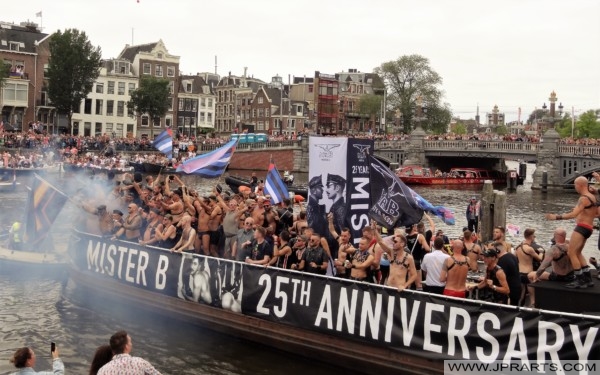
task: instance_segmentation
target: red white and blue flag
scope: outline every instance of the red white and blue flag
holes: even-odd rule
[[[223,146],[208,153],[197,156],[186,161],[177,168],[177,172],[183,172],[187,174],[192,174],[207,178],[219,178],[225,171],[236,148],[237,140],[232,140]]]
[[[286,185],[282,179],[279,172],[274,164],[271,160],[268,170],[264,187],[266,194],[270,195],[272,204],[276,204],[281,203],[284,199],[289,198],[289,193]]]
[[[172,132],[171,128],[166,128],[163,132],[156,136],[152,144],[154,147],[163,153],[169,158],[173,157],[172,156],[173,143],[172,140]]]

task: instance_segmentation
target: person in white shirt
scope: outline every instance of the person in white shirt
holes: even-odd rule
[[[432,252],[425,254],[421,266],[422,271],[426,273],[424,291],[437,294],[443,294],[446,282],[440,282],[440,277],[445,260],[450,256],[444,251],[444,242],[443,237],[439,236],[435,237]]]

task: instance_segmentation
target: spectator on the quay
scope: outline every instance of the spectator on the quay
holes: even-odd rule
[[[130,355],[132,348],[132,342],[131,338],[126,331],[117,331],[110,339],[110,346],[114,355],[112,359],[98,371],[98,375],[120,375],[124,374],[133,375],[160,375],[160,372],[153,367],[149,362],[139,357],[134,357]]]
[[[33,369],[36,363],[36,354],[30,347],[23,347],[16,351],[10,361],[18,370],[10,375],[40,374],[38,375],[63,375],[65,368],[63,363],[59,356],[58,348],[51,352],[52,358],[52,364],[53,370],[51,371],[37,372]]]
[[[480,203],[475,196],[472,196],[466,209],[466,216],[468,228],[469,231],[476,233],[478,232],[479,217],[480,209],[481,204]]]

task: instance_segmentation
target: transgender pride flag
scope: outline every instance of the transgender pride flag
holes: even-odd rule
[[[155,138],[152,144],[154,147],[166,155],[170,159],[172,156],[172,132],[171,128],[167,128],[157,136]]]
[[[237,140],[233,139],[223,146],[208,153],[197,156],[184,162],[177,168],[177,172],[183,172],[187,174],[192,174],[207,178],[219,178],[225,171],[235,150]]]

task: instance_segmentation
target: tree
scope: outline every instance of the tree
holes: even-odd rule
[[[417,98],[420,98],[424,106],[428,107],[433,107],[438,104],[442,96],[442,92],[438,87],[442,82],[442,78],[429,65],[429,60],[423,56],[417,55],[404,55],[396,60],[383,63],[380,67],[376,68],[374,72],[379,75],[386,84],[388,89],[388,103],[394,110],[399,109],[404,121],[404,133],[410,133],[413,128],[413,112],[417,106]]]
[[[535,109],[529,116],[528,120],[527,121],[528,124],[532,124],[533,123],[535,119],[542,120],[543,116],[547,116],[547,111],[543,109]]]
[[[153,138],[153,122],[163,117],[168,110],[170,100],[169,80],[150,76],[144,76],[140,82],[139,88],[135,90],[131,93],[131,99],[127,104],[128,108],[138,114],[147,114],[150,122],[150,137]]]
[[[0,62],[0,89],[3,88],[7,78],[9,77],[10,69],[10,65],[6,64],[7,63]]]
[[[465,125],[461,122],[457,122],[453,127],[452,130],[455,134],[459,135],[463,135],[467,133],[467,129]]]
[[[369,94],[361,95],[358,105],[357,111],[362,115],[370,119],[374,118],[378,115],[381,114],[383,97],[379,95]]]
[[[500,125],[496,127],[495,131],[497,135],[503,136],[508,134],[508,128],[504,125]]]
[[[428,106],[425,114],[425,118],[422,125],[423,125],[424,130],[432,132],[436,134],[442,134],[447,133],[449,125],[453,116],[448,103],[441,105],[435,103],[432,105]]]
[[[98,78],[101,65],[101,47],[94,47],[88,39],[85,33],[75,29],[68,29],[63,32],[57,31],[50,38],[49,47],[51,55],[46,76],[48,80],[48,94],[59,114],[67,115],[70,128],[72,126],[71,121],[73,111],[77,109],[92,89],[94,82]]]
[[[600,121],[598,121],[597,114],[595,110],[589,110],[584,113],[580,115],[576,123],[576,138],[600,138]]]

